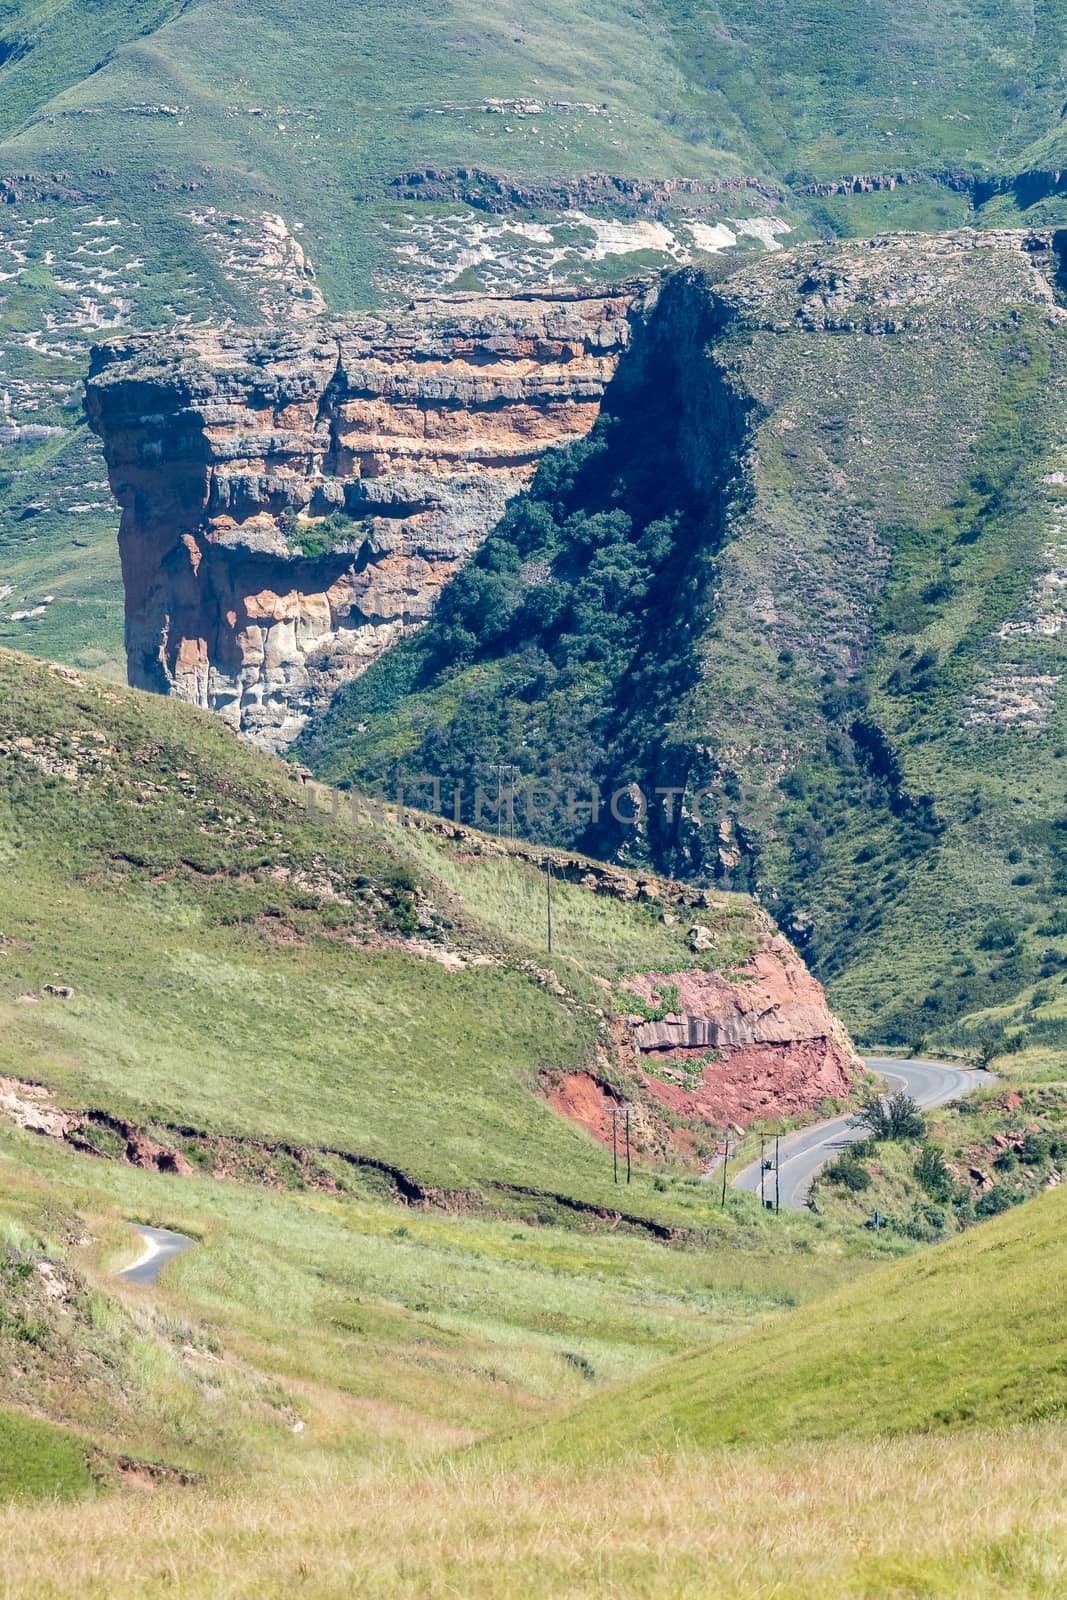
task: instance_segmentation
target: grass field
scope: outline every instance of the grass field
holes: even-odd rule
[[[0,1259],[30,1265],[28,1291],[6,1289],[0,1333],[0,1438],[23,1499],[0,1507],[0,1578],[10,1596],[286,1595],[468,1596],[700,1595],[822,1597],[1058,1595],[1067,1566],[1061,1485],[1067,1468],[1057,1300],[1043,1291],[1056,1276],[1064,1198],[1056,1193],[953,1244],[872,1271],[858,1244],[802,1218],[810,1249],[795,1250],[797,1235],[739,1237],[702,1251],[671,1249],[635,1238],[411,1211],[352,1196],[295,1193],[159,1175],[93,1159],[23,1132],[0,1131]],[[184,1227],[198,1241],[150,1292],[116,1284],[106,1276],[139,1250],[124,1217]],[[35,1294],[33,1343],[10,1330],[27,1311]],[[65,1292],[41,1298],[39,1261]],[[30,1393],[49,1426],[18,1410]]]
[[[83,1440],[43,1420],[16,1411],[0,1411],[0,1501],[59,1500],[88,1494],[94,1487],[88,1464],[88,1451]]]
[[[545,1431],[541,1444],[517,1438],[513,1449],[521,1457],[530,1447],[569,1460],[699,1446],[758,1443],[786,1447],[801,1439],[886,1436],[1037,1421],[1067,1412],[1067,1387],[1062,1360],[1066,1307],[1049,1286],[1058,1278],[1067,1195],[1054,1191],[959,1237],[871,1274],[815,1305],[716,1351],[710,1360],[700,1353],[664,1367],[622,1389],[591,1402],[573,1417]]]
[[[183,1594],[194,1600],[232,1600],[305,1594],[324,1600],[357,1592],[377,1600],[511,1599],[520,1592],[536,1600],[594,1600],[605,1595],[637,1600],[700,1600],[711,1591],[732,1600],[825,1600],[915,1600],[966,1596],[970,1600],[1052,1600],[1063,1593],[1067,1544],[1062,1485],[1067,1469],[1067,1442],[1062,1425],[1047,1425],[960,1437],[708,1454],[683,1452],[587,1472],[531,1468],[504,1477],[462,1464],[442,1472],[312,1479],[279,1497],[243,1493],[223,1498],[171,1493],[32,1512],[0,1511],[0,1568],[11,1596],[58,1600],[75,1590],[89,1600]]]

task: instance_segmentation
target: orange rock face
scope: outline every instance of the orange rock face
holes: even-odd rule
[[[696,968],[667,975],[654,972],[627,979],[624,985],[648,1004],[658,1004],[665,990],[677,989],[679,1007],[659,1021],[638,1022],[634,1028],[634,1042],[641,1052],[735,1048],[756,1044],[779,1044],[831,1036],[838,1025],[830,1012],[821,986],[807,969],[788,940],[779,935],[766,936],[749,963],[730,977]]]
[[[652,1022],[634,1014],[629,1023],[635,1064],[651,1097],[674,1113],[719,1128],[804,1113],[826,1100],[846,1097],[862,1065],[843,1026],[830,1010],[822,989],[785,937],[765,933],[749,963],[729,976],[696,968],[667,975],[653,972],[625,980],[625,985],[649,1007],[658,1007],[676,989],[677,1009]]]
[[[120,541],[125,588],[128,674],[131,684],[203,704],[267,749],[284,749],[316,709],[428,616],[441,589],[530,478],[543,451],[587,434],[629,335],[631,296],[560,289],[511,299],[457,295],[415,302],[405,311],[290,332],[241,336],[205,331],[114,340],[95,349],[86,400],[90,421],[103,440],[112,487],[123,508]]]
[[[850,1052],[831,1037],[782,1043],[756,1044],[722,1051],[722,1061],[702,1066],[699,1082],[690,1087],[646,1073],[645,1082],[653,1098],[675,1113],[719,1129],[734,1125],[742,1128],[755,1121],[774,1120],[810,1112],[826,1099],[839,1100],[848,1094],[857,1067]],[[680,1065],[680,1056],[671,1059]]]

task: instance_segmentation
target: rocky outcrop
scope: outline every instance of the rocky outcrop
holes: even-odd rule
[[[580,1123],[605,1145],[619,1138],[624,1114],[634,1150],[647,1155],[695,1160],[699,1148],[724,1130],[789,1117],[808,1118],[828,1101],[847,1100],[864,1069],[845,1027],[829,1008],[823,991],[790,943],[756,914],[757,934],[752,954],[737,967],[714,971],[698,967],[673,973],[650,972],[626,978],[615,990],[614,1003],[625,1011],[627,991],[634,997],[635,1013],[616,1016],[612,1024],[614,1072],[581,1071],[546,1075],[545,1092],[554,1109]]]
[[[806,196],[824,198],[893,191],[897,188],[923,184],[939,185],[958,193],[973,194],[979,182],[973,174],[950,170],[918,170],[844,175],[830,180],[809,182],[795,186],[794,192]]]
[[[567,211],[592,206],[625,206],[627,214],[659,216],[671,208],[699,212],[720,209],[715,197],[752,193],[774,204],[785,203],[785,191],[754,176],[733,176],[701,180],[681,178],[635,179],[596,172],[553,182],[531,183],[481,168],[464,166],[452,168],[430,168],[402,173],[390,180],[389,188],[405,201],[459,202],[490,213],[535,209]]]
[[[823,990],[785,937],[764,931],[752,955],[735,971],[708,971],[697,967],[672,974],[650,973],[626,979],[621,987],[639,998],[641,1013],[630,1016],[628,1024],[639,1068],[654,1099],[679,1115],[722,1126],[731,1123],[743,1126],[757,1117],[777,1118],[809,1111],[824,1100],[845,1098],[862,1066],[846,1029],[829,1008]]]
[[[828,1007],[822,989],[785,937],[765,935],[753,956],[734,977],[697,968],[668,975],[652,973],[626,980],[624,985],[648,1004],[658,1005],[665,992],[677,995],[677,1008],[659,1020],[635,1022],[634,1039],[640,1051],[735,1048],[757,1043],[791,1043],[799,1040],[832,1039],[849,1048],[848,1041]]]
[[[284,333],[187,332],[167,342],[145,337],[120,338],[95,348],[87,391],[88,418],[104,442],[111,484],[123,508],[120,540],[125,588],[128,674],[132,685],[208,706],[263,747],[283,749],[337,690],[428,616],[441,588],[499,518],[507,501],[529,480],[543,451],[589,431],[628,335],[632,293],[591,294],[562,288],[510,299],[458,295],[413,302],[406,311]]]

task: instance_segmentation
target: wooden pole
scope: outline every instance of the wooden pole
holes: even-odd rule
[[[761,1206],[765,1204],[765,1136],[761,1133],[760,1179],[760,1194]]]
[[[618,1184],[617,1122],[617,1108],[612,1108],[612,1139],[613,1161],[613,1171],[614,1183]]]
[[[780,1191],[779,1168],[779,1136],[775,1135],[775,1209],[777,1213],[780,1209]]]
[[[630,1131],[630,1109],[627,1105],[625,1116],[626,1160],[626,1181],[629,1185],[631,1181],[631,1154]]]
[[[723,1175],[721,1207],[725,1208],[727,1185],[727,1168],[729,1157],[729,1139],[727,1134],[724,1143]]]
[[[552,953],[552,898],[551,894],[552,874],[551,860],[547,863],[546,884],[547,908],[547,952]]]

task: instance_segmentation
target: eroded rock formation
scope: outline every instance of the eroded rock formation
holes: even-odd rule
[[[755,1043],[778,1043],[832,1036],[834,1024],[821,987],[784,937],[764,935],[763,943],[740,973],[732,978],[720,972],[694,969],[667,976],[653,973],[625,980],[624,985],[647,1003],[658,1003],[665,991],[677,992],[677,1007],[659,1020],[635,1022],[635,1042],[641,1051],[735,1048]]]
[[[846,1030],[828,1006],[824,992],[791,945],[758,914],[755,948],[737,969],[714,971],[697,967],[668,974],[652,972],[625,978],[616,991],[617,1002],[630,990],[639,1009],[613,1026],[615,1063],[640,1090],[634,1102],[608,1079],[588,1070],[550,1080],[545,1089],[555,1109],[581,1123],[606,1144],[612,1140],[612,1119],[625,1104],[631,1112],[631,1136],[637,1150],[692,1154],[693,1136],[701,1127],[715,1133],[757,1121],[809,1115],[825,1101],[847,1098],[864,1068]]]
[[[283,749],[333,693],[428,616],[441,588],[490,529],[548,447],[578,439],[589,430],[628,336],[632,296],[561,289],[509,299],[457,296],[413,302],[405,312],[358,318],[286,334],[188,331],[164,345],[157,336],[116,339],[95,349],[87,394],[89,420],[103,439],[112,487],[123,508],[120,541],[126,597],[126,645],[130,683],[209,707],[265,748]]]
[[[642,1000],[646,1010],[670,998],[675,1006],[655,1021],[636,1014],[628,1022],[637,1059],[653,1097],[676,1113],[720,1125],[744,1125],[759,1117],[780,1117],[809,1111],[823,1100],[846,1097],[862,1065],[845,1028],[829,1008],[822,988],[785,937],[765,930],[749,960],[736,972],[706,971],[696,967],[669,975],[651,973],[628,979],[622,984]]]

